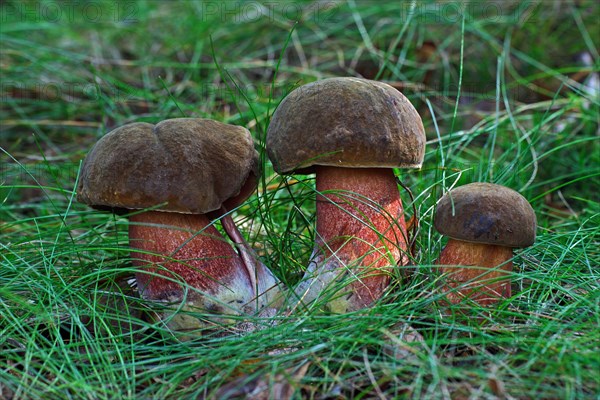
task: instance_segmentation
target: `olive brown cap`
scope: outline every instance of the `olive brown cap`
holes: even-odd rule
[[[511,247],[526,247],[531,245],[535,242],[537,222],[535,214],[531,206],[525,198],[517,192],[501,185],[486,183],[472,183],[454,189],[444,195],[438,203],[434,221],[435,228],[442,234],[458,240]]]
[[[162,121],[155,125],[147,123],[132,123],[113,130],[99,140],[90,151],[83,162],[78,188],[78,200],[99,209],[142,209],[165,203],[158,211],[203,214],[219,209],[226,200],[234,199],[237,205],[245,200],[255,188],[258,169],[258,154],[254,148],[252,138],[248,130],[242,127],[230,125],[207,119],[179,118]]]
[[[302,86],[291,92],[280,104],[271,119],[267,134],[267,151],[277,173],[311,172],[311,167],[317,165],[355,168],[360,167],[394,167],[417,168],[422,165],[426,139],[421,118],[407,98],[394,88],[384,83],[358,78],[343,77],[326,79]]]

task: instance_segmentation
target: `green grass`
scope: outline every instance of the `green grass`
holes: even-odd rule
[[[585,85],[599,70],[598,46],[600,7],[593,1],[520,3],[428,3],[402,4],[354,0],[346,3],[323,2],[263,3],[264,16],[258,16],[259,2],[93,2],[87,7],[56,2],[3,2],[0,6],[1,129],[0,140],[0,398],[225,398],[225,390],[259,378],[268,386],[293,381],[294,398],[597,398],[600,394],[600,306],[599,193],[600,184],[599,97]],[[416,239],[415,274],[402,282],[399,271],[389,292],[372,308],[347,315],[326,315],[314,309],[276,317],[277,324],[257,319],[266,329],[243,335],[204,334],[185,341],[152,318],[157,307],[139,299],[125,281],[136,271],[130,264],[126,220],[77,203],[74,191],[80,161],[97,139],[114,127],[133,121],[156,121],[184,116],[211,118],[250,128],[260,152],[263,169],[259,190],[235,214],[240,227],[265,264],[287,285],[296,285],[310,257],[314,235],[314,180],[312,176],[279,177],[274,173],[264,150],[265,132],[274,109],[287,92],[300,85],[331,76],[361,76],[394,84],[414,103],[423,118],[428,137],[426,158],[421,171],[396,171],[415,199],[400,189],[408,216],[417,212],[420,225]],[[471,304],[466,314],[441,315],[436,259],[445,241],[433,228],[432,220],[436,202],[447,189],[474,181],[496,182],[520,191],[535,207],[539,228],[535,246],[515,252],[512,297],[489,311]],[[423,342],[411,341],[400,332],[407,323],[423,336]],[[591,66],[579,61],[585,53],[592,61]]]

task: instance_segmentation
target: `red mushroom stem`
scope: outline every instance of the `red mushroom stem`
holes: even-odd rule
[[[334,312],[345,312],[367,307],[380,297],[388,285],[390,278],[390,269],[394,264],[405,265],[407,260],[406,226],[397,184],[392,169],[378,168],[342,168],[319,166],[316,169],[316,186],[317,190],[316,221],[317,236],[314,253],[304,281],[300,284],[296,292],[305,301],[313,300],[334,281],[347,279],[352,281],[344,290],[345,294],[329,303],[329,309]]]
[[[188,291],[187,302],[199,308],[226,314],[236,313],[236,310],[251,311],[247,306],[255,296],[254,275],[250,273],[234,249],[211,224],[211,220],[205,215],[186,214],[149,211],[130,217],[129,232],[130,246],[140,251],[132,251],[133,265],[145,270],[136,274],[139,289],[144,298],[166,301],[181,301],[184,295],[185,286],[198,289],[200,293],[193,290]]]
[[[447,287],[445,288],[447,299],[454,304],[459,303],[466,298],[473,300],[482,305],[490,305],[495,303],[501,298],[507,298],[511,296],[511,288],[508,274],[512,271],[512,263],[513,251],[510,247],[495,245],[468,242],[455,239],[450,239],[441,253],[437,263],[444,265],[440,271],[446,274],[446,281]]]

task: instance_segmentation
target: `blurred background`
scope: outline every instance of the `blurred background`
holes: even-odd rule
[[[163,119],[186,116],[216,119],[249,127],[261,148],[270,115],[286,93],[303,84],[330,76],[356,76],[384,81],[399,89],[413,102],[423,117],[430,143],[429,156],[445,153],[444,166],[468,169],[470,163],[482,164],[481,151],[489,153],[492,134],[494,146],[489,162],[495,162],[509,148],[511,169],[487,167],[472,173],[469,179],[507,180],[524,189],[530,179],[548,180],[559,186],[597,160],[597,143],[571,144],[580,138],[598,135],[598,5],[594,1],[492,2],[383,2],[349,1],[239,2],[82,1],[2,2],[0,7],[1,59],[0,113],[2,136],[2,176],[6,179],[27,179],[21,166],[15,167],[7,152],[36,175],[44,175],[47,165],[36,168],[42,153],[51,164],[62,163],[61,173],[73,181],[80,160],[95,140],[115,127],[133,121],[156,122]],[[573,205],[586,184],[580,181],[550,194],[549,206],[564,210],[563,196]],[[550,143],[552,147],[567,146],[541,158]],[[549,190],[546,184],[537,191],[538,195]],[[14,193],[10,202],[24,200]],[[435,153],[441,139],[444,151]]]

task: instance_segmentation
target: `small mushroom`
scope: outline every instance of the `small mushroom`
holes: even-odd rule
[[[407,98],[394,88],[384,83],[356,78],[330,78],[303,86],[293,91],[280,103],[271,120],[267,134],[267,151],[276,171],[281,174],[296,173],[316,173],[316,243],[305,277],[295,290],[297,296],[304,304],[323,297],[327,290],[341,289],[326,306],[331,312],[347,312],[367,307],[381,296],[389,283],[391,266],[407,264],[406,227],[403,208],[393,168],[419,168],[424,158],[425,136],[421,118]]]
[[[205,119],[182,118],[163,121],[157,124],[133,123],[117,128],[100,139],[89,152],[83,163],[78,188],[78,200],[97,209],[112,210],[121,213],[156,207],[151,211],[144,211],[129,216],[129,238],[133,265],[141,269],[136,275],[139,290],[144,299],[174,303],[186,302],[183,308],[208,310],[218,314],[255,313],[268,306],[277,294],[277,281],[270,271],[256,259],[234,224],[227,210],[237,207],[254,191],[257,182],[258,158],[250,133],[244,128]],[[179,314],[174,316],[167,313],[171,327],[178,330],[193,329],[202,326],[199,320]],[[215,228],[213,220],[220,218],[224,230],[237,247],[237,252]]]
[[[512,271],[513,248],[527,247],[534,243],[536,235],[536,216],[531,206],[524,197],[514,190],[499,185],[487,183],[471,183],[447,192],[439,201],[434,220],[434,226],[440,233],[449,237],[448,242],[437,260],[437,264],[443,265],[441,272],[446,274],[446,296],[451,303],[459,303],[466,297],[483,305],[495,304],[500,298],[507,298],[511,296],[510,278],[508,274]]]

